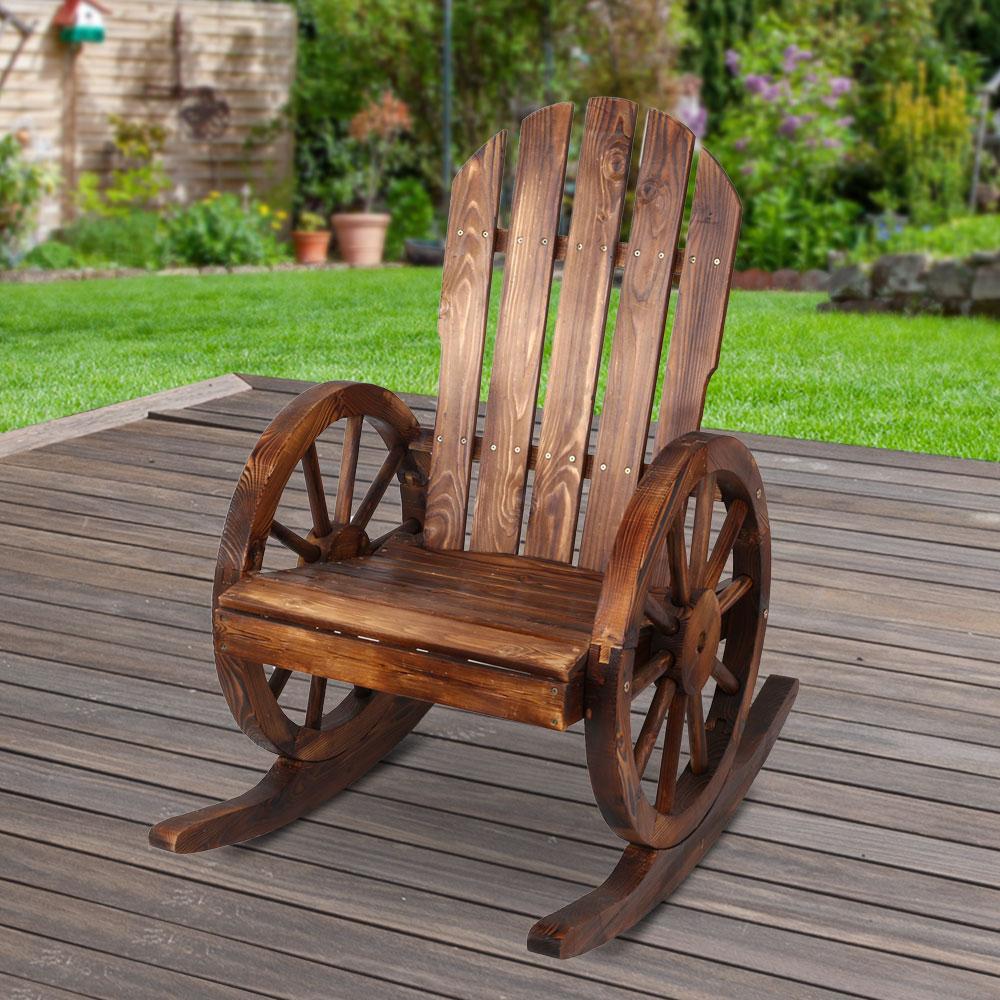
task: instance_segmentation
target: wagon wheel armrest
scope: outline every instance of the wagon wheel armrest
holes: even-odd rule
[[[631,648],[636,644],[643,603],[654,572],[661,564],[661,553],[666,530],[682,510],[692,488],[716,463],[712,454],[741,452],[750,457],[744,445],[733,437],[701,431],[683,435],[661,450],[648,467],[622,518],[605,572],[592,633],[592,648],[601,662],[606,662],[612,648]]]
[[[364,382],[332,381],[313,386],[292,399],[273,419],[261,435],[246,464],[233,495],[220,546],[214,586],[215,597],[245,575],[259,570],[280,498],[297,464],[302,461],[312,504],[316,498],[311,494],[323,492],[314,441],[325,429],[338,420],[355,418],[355,434],[360,437],[361,421],[366,419],[382,438],[390,452],[399,456],[398,471],[402,495],[404,520],[414,519],[422,526],[428,456],[412,447],[422,434],[420,424],[408,406],[390,390]]]

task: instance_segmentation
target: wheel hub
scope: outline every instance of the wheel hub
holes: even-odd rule
[[[721,634],[721,610],[714,590],[706,589],[692,595],[692,604],[680,612],[677,638],[676,665],[675,669],[684,691],[689,695],[699,695],[712,673],[716,660]]]

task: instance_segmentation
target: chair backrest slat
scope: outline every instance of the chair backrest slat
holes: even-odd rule
[[[650,110],[647,115],[637,182],[634,209],[610,359],[604,405],[597,442],[579,562],[587,568],[603,569],[614,541],[615,532],[639,478],[647,438],[672,281],[674,255],[681,224],[695,138],[689,129],[661,112]]]
[[[659,451],[677,437],[700,427],[708,383],[718,364],[742,214],[741,202],[724,170],[706,150],[700,153],[693,203],[684,250],[684,264],[678,291],[678,305],[671,335],[658,424],[655,439],[655,450]]]
[[[627,185],[637,106],[627,100],[601,97],[588,103],[555,329],[525,548],[526,555],[563,561],[572,559],[584,466],[586,458],[614,264]]]
[[[507,133],[501,131],[466,162],[454,179],[449,214],[438,329],[442,348],[434,446],[429,477],[424,538],[425,546],[437,549],[460,549],[464,546],[472,459],[476,428],[497,219]]]
[[[573,104],[565,103],[545,107],[526,118],[521,125],[517,170],[506,250],[502,295],[497,327],[470,548],[477,551],[516,553],[520,539],[525,488],[535,412],[573,112]]]

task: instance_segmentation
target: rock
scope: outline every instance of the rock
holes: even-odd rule
[[[211,266],[207,266],[201,267],[198,271],[199,274],[204,275],[223,275],[229,273],[227,267],[218,265]]]
[[[804,291],[823,291],[827,289],[829,278],[828,272],[818,269],[809,269],[801,274],[800,288]]]
[[[966,262],[973,267],[985,266],[1000,263],[1000,251],[975,251],[966,258]]]
[[[165,268],[155,273],[165,276],[194,276],[199,274],[199,270],[194,267],[175,267],[171,268]]]
[[[973,282],[974,272],[970,267],[960,261],[946,260],[932,264],[924,278],[925,291],[933,298],[941,301],[965,299],[969,296]]]
[[[776,289],[795,291],[800,290],[801,286],[801,275],[795,270],[786,268],[777,270],[772,274],[772,287]]]
[[[989,266],[977,267],[971,290],[971,295],[974,311],[978,305],[989,302],[1000,303],[1000,264]]]
[[[751,268],[746,270],[734,272],[732,287],[741,290],[763,290],[770,289],[773,284],[773,279],[770,273],[758,268]]]
[[[928,268],[929,260],[928,255],[921,253],[886,254],[874,263],[871,274],[872,292],[877,297],[885,298],[906,297],[922,294],[924,290],[923,277]]]
[[[270,270],[266,265],[238,265],[231,268],[231,273],[238,274],[253,274],[266,273]]]
[[[861,265],[849,265],[834,270],[829,277],[827,287],[832,301],[839,301],[869,299],[871,293],[871,281],[866,268]]]

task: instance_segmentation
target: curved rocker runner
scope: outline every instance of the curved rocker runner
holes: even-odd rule
[[[766,758],[795,699],[796,681],[771,675],[754,697],[768,611],[771,540],[763,484],[750,452],[735,438],[699,431],[707,384],[718,362],[741,213],[733,186],[713,157],[702,150],[686,238],[678,250],[695,138],[682,124],[652,109],[646,115],[628,244],[618,241],[637,120],[633,103],[598,97],[588,104],[568,235],[558,233],[573,110],[568,103],[543,108],[523,121],[509,226],[497,224],[506,136],[498,133],[461,168],[453,184],[440,308],[441,370],[436,426],[424,430],[398,396],[374,385],[333,382],[309,388],[284,409],[261,436],[239,480],[224,528],[215,579],[213,617],[216,662],[223,693],[240,728],[278,759],[261,783],[240,797],[156,824],[149,836],[155,847],[186,853],[245,841],[283,826],[347,787],[386,755],[435,703],[559,730],[583,721],[588,769],[597,803],[610,827],[628,844],[606,883],[533,926],[527,947],[557,957],[575,956],[626,931],[672,892],[715,842]],[[477,434],[490,282],[496,253],[506,256],[485,423]],[[590,438],[609,298],[616,267],[623,276],[596,446]],[[554,261],[565,262],[541,424],[535,418]],[[661,411],[647,462],[647,445],[671,288],[680,285],[664,370]],[[470,505],[472,467],[478,470],[476,501]],[[338,704],[326,706],[334,680]]]

